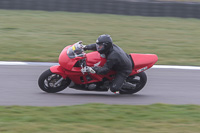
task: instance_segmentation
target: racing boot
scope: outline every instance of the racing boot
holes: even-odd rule
[[[136,85],[129,82],[125,82],[121,88],[121,89],[128,90],[134,90],[136,87]]]

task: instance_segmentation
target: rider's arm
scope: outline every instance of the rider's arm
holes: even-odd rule
[[[104,75],[108,73],[114,66],[115,65],[116,65],[118,61],[117,62],[117,58],[116,60],[114,56],[113,55],[110,59],[109,56],[106,62],[103,67],[96,67],[92,68],[96,71],[97,74]]]
[[[97,49],[96,48],[96,44],[88,44],[90,45],[86,45],[84,48],[84,50],[92,50],[96,51]]]

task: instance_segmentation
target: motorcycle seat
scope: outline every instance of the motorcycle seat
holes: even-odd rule
[[[131,55],[129,55],[132,65],[132,68],[134,68],[134,63]]]

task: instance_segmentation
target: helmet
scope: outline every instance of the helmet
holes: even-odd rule
[[[96,41],[96,46],[97,50],[100,54],[104,54],[108,52],[113,45],[113,42],[111,37],[109,36],[111,35],[104,34],[102,35],[100,35]]]

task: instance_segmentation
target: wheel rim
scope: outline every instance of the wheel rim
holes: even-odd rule
[[[137,86],[136,87],[137,89],[140,85],[141,87],[141,80],[142,80],[140,76],[139,75],[135,75],[130,77],[127,79],[127,82],[129,82]]]
[[[49,76],[44,80],[44,87],[47,88],[56,88],[61,86],[62,84],[62,82],[58,83],[60,84],[55,85],[55,84],[58,80],[62,78],[60,75],[56,74],[53,74]]]
[[[143,88],[146,83],[146,78],[144,77],[146,77],[143,73],[139,73],[141,74],[134,75],[127,78],[126,82],[132,83],[132,84],[136,86],[135,88],[131,90],[129,89],[130,90],[125,89],[121,90],[120,94],[131,94],[135,93],[139,91]]]

